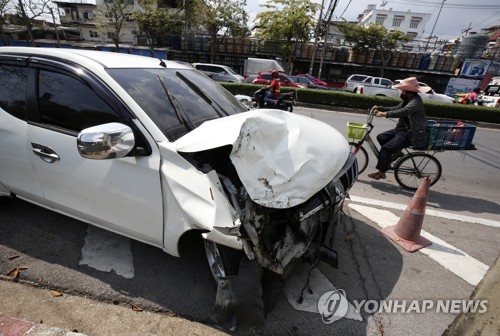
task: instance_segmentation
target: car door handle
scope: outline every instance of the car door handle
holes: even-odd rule
[[[58,160],[60,160],[60,158],[56,153],[56,152],[49,147],[45,146],[35,143],[31,143],[33,148],[33,152],[37,155],[43,160],[48,163],[52,163]]]

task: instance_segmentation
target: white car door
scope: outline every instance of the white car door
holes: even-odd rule
[[[160,159],[157,147],[144,129],[125,116],[124,105],[91,75],[80,69],[77,76],[69,69],[60,69],[50,62],[39,61],[31,66],[38,82],[38,92],[34,93],[39,111],[38,120],[34,120],[28,128],[29,142],[32,148],[31,163],[40,182],[47,204],[55,210],[113,231],[153,245],[161,247],[163,243],[163,210],[159,171]],[[144,153],[119,159],[93,160],[81,157],[78,152],[76,138],[79,131],[93,125],[103,124],[109,122],[121,122],[133,127],[136,140],[145,148]]]
[[[27,57],[11,57],[3,55],[0,58],[0,170],[0,194],[8,194],[13,193],[20,197],[42,205],[43,199],[42,191],[31,164],[31,150],[27,140],[28,124],[26,120],[27,109],[26,104],[26,95],[28,83]]]

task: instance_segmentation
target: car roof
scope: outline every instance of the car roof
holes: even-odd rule
[[[97,63],[106,68],[162,68],[159,58],[128,54],[103,51],[75,49],[20,47],[0,47],[0,55],[40,56],[55,58],[59,58],[80,64]],[[178,62],[162,60],[166,64],[167,68],[185,69],[189,69],[189,67]]]

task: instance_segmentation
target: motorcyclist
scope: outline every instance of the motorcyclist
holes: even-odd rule
[[[480,91],[481,93],[480,87],[475,87],[472,91],[472,92],[461,98],[458,102],[460,104],[472,104],[476,103],[479,97]]]
[[[265,102],[267,106],[272,107],[276,107],[280,93],[280,89],[279,72],[278,70],[274,70],[271,72],[272,80],[271,84],[267,87],[265,88],[269,90],[264,99]]]

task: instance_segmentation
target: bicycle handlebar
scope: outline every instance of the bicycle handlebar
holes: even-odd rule
[[[371,107],[369,110],[367,118],[367,124],[371,126],[372,126],[372,122],[375,115],[374,111],[374,107]]]

